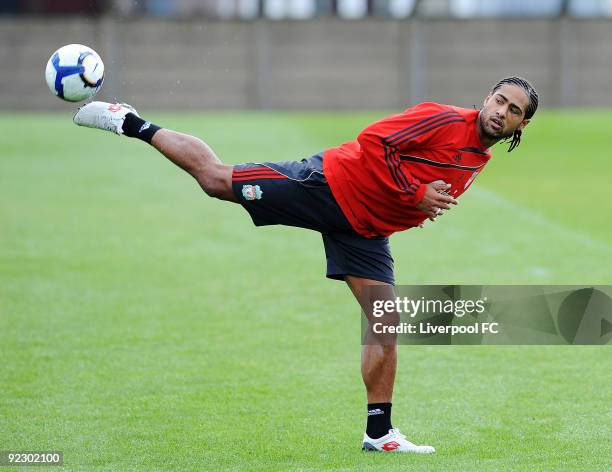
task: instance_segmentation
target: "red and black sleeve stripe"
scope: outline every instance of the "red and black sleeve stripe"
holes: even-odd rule
[[[395,184],[406,193],[410,195],[414,195],[418,188],[418,184],[410,180],[401,167],[401,160],[398,152],[398,148],[409,141],[443,126],[453,123],[460,122],[465,122],[464,118],[454,110],[448,110],[434,115],[433,115],[387,136],[382,139],[385,160]]]

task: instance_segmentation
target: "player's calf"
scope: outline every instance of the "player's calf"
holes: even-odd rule
[[[232,189],[232,176],[233,166],[224,165],[207,144],[197,137],[166,129],[160,129],[151,140],[151,145],[184,170],[193,176],[208,196],[224,200],[235,201]]]
[[[208,196],[224,200],[236,202],[232,189],[232,166],[224,165],[209,146],[199,138],[182,133],[162,128],[141,118],[132,106],[125,104],[113,104],[102,102],[92,102],[80,108],[73,120],[77,125],[100,129],[139,139],[150,144],[175,164],[193,176]]]

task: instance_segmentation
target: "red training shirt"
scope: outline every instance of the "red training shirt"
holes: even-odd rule
[[[416,226],[426,219],[427,215],[414,207],[423,199],[426,184],[436,180],[442,180],[452,185],[449,192],[455,199],[464,193],[491,157],[488,149],[483,146],[479,138],[476,121],[479,111],[434,103],[426,102],[376,122],[364,129],[355,140],[324,151],[323,170],[331,190],[342,210],[356,232],[366,237],[384,236]]]

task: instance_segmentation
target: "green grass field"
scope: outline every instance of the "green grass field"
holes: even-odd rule
[[[611,351],[610,347],[400,347],[393,423],[415,441],[436,446],[435,456],[362,454],[360,447],[366,417],[360,374],[360,313],[344,284],[324,279],[325,260],[319,234],[281,226],[255,229],[241,207],[208,199],[191,179],[142,143],[74,126],[69,114],[0,115],[0,450],[63,450],[66,470],[608,470],[612,464]],[[428,227],[392,237],[398,283],[525,284],[612,284],[612,163],[608,146],[612,112],[539,112],[518,150],[508,155],[502,147],[457,208]],[[353,137],[359,129],[381,114],[260,114],[153,115],[158,123],[204,137],[227,162],[298,159]]]

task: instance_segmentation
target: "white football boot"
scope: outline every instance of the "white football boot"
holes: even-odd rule
[[[124,133],[122,127],[125,117],[128,113],[133,113],[138,116],[140,116],[133,107],[127,104],[117,104],[95,101],[82,106],[74,116],[73,120],[75,124],[82,126],[110,131],[120,135]]]
[[[435,447],[424,445],[416,445],[407,440],[405,435],[401,434],[399,429],[390,429],[388,434],[378,439],[371,439],[364,433],[363,445],[362,450],[367,451],[395,452],[428,454],[435,453]]]

